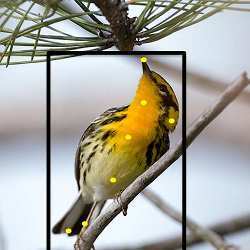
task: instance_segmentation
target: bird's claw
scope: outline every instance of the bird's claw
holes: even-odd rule
[[[116,195],[116,200],[119,206],[120,204],[122,208],[122,212],[125,217],[127,214],[128,206],[123,204],[121,197],[121,195],[122,191]]]

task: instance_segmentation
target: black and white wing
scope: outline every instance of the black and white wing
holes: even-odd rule
[[[126,112],[129,106],[127,105],[117,108],[118,107],[108,109],[93,121],[84,132],[82,135],[77,148],[75,159],[75,177],[77,182],[78,188],[79,191],[80,189],[80,184],[79,186],[80,176],[80,156],[82,151],[85,144],[84,141],[88,138],[95,135],[99,129],[103,126],[113,122],[120,121],[126,117],[126,114],[117,114],[120,112]]]

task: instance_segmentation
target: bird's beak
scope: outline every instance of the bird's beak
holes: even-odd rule
[[[142,62],[143,74],[148,75],[151,79],[152,77],[152,73],[148,66],[146,62]]]

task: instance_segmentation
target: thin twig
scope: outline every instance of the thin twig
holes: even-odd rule
[[[186,221],[187,228],[191,230],[193,234],[205,241],[206,241],[212,244],[215,248],[220,250],[233,249],[231,245],[230,246],[226,244],[221,236],[207,228],[201,226],[189,218],[187,216]],[[169,216],[173,219],[180,223],[182,223],[182,214],[179,212],[174,208],[161,199],[156,193],[148,189],[147,189],[142,192],[142,194],[158,208],[164,213]]]
[[[225,107],[229,105],[250,82],[247,77],[246,73],[242,73],[242,75],[229,86],[213,105],[196,120],[187,131],[187,146],[189,146],[193,141],[209,123],[217,117],[219,113],[223,111]],[[175,161],[182,155],[182,139],[170,150],[166,153],[155,163],[146,171],[133,182],[121,195],[123,206],[127,206],[141,191],[151,183],[160,175]],[[106,227],[122,210],[122,205],[115,202],[113,202],[105,211],[104,213],[97,217],[97,218],[86,230],[84,234],[75,245],[75,250],[89,250],[93,245],[95,241],[100,234]]]
[[[234,100],[249,83],[249,79],[247,77],[247,73],[245,72],[241,74],[241,76],[236,80],[235,80],[233,84],[229,85],[213,105],[203,112],[203,114],[199,116],[197,120],[188,128],[187,133],[187,146],[191,144],[192,142],[210,122],[220,114],[225,108],[227,106]]]
[[[156,242],[149,243],[142,245],[138,246],[127,246],[119,247],[115,246],[102,248],[101,250],[153,250],[151,249],[158,250],[169,250],[178,249],[182,247],[182,235],[178,235],[171,238],[163,239],[164,240],[159,240]],[[250,229],[250,214],[246,214],[223,222],[212,225],[209,229],[214,232],[221,236],[223,236],[241,231],[246,229]],[[202,242],[201,237],[200,239],[197,235],[191,234],[187,234],[186,241],[186,247],[197,244]]]

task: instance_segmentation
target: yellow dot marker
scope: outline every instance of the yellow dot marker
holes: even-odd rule
[[[175,119],[173,118],[169,118],[168,122],[171,124],[174,124],[175,123]]]
[[[82,224],[83,227],[87,228],[89,224],[88,221],[83,221]]]
[[[147,105],[147,101],[145,100],[141,100],[140,104],[143,106],[146,106]]]
[[[72,229],[70,228],[66,228],[65,231],[67,234],[71,234],[72,233]]]
[[[146,63],[148,59],[146,58],[148,57],[141,57],[140,60],[142,63]]]
[[[110,180],[111,183],[116,183],[117,182],[117,178],[115,177],[111,177]]]
[[[126,134],[125,137],[126,140],[131,140],[132,138],[132,136],[130,134]]]

